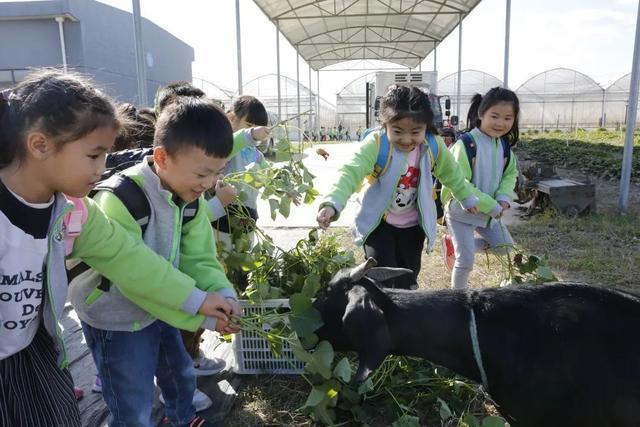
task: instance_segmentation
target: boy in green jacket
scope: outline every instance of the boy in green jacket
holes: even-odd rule
[[[210,101],[184,97],[175,100],[159,115],[154,141],[154,154],[139,164],[121,172],[142,189],[152,212],[144,231],[114,192],[100,191],[95,197],[96,202],[108,216],[180,270],[195,280],[196,288],[187,295],[176,289],[175,294],[166,296],[184,302],[178,309],[158,304],[156,295],[141,295],[113,284],[105,289],[98,273],[91,271],[84,273],[71,285],[71,299],[82,322],[83,331],[102,380],[103,397],[112,415],[114,425],[149,425],[154,395],[154,375],[164,395],[166,416],[173,425],[186,425],[198,420],[204,427],[205,421],[196,417],[192,401],[196,384],[192,361],[185,349],[178,328],[193,331],[200,327],[224,333],[238,332],[237,328],[225,321],[195,315],[208,292],[215,292],[226,300],[232,308],[232,314],[240,315],[235,293],[216,257],[216,250],[203,193],[216,184],[234,144],[231,127],[223,112]],[[185,208],[192,209],[197,200],[196,214],[189,222],[183,219]]]

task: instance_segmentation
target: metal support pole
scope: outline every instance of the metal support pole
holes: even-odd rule
[[[437,71],[437,46],[435,46],[433,52],[434,52],[433,61],[433,71]]]
[[[237,66],[238,88],[238,95],[242,95],[243,93],[242,63],[241,44],[241,37],[240,14],[240,9],[239,0],[235,0],[236,18],[236,36],[237,58]]]
[[[312,71],[310,64],[308,64],[309,68],[308,69],[308,85],[309,107],[309,113],[307,121],[307,127],[311,141],[313,141],[311,137],[311,131],[313,128],[312,117],[313,119],[313,112],[312,89],[312,75],[311,71]]]
[[[298,116],[297,120],[298,136],[298,141],[301,143],[303,139],[301,131],[301,118],[300,116],[301,112],[300,89],[300,84],[299,61],[299,55],[296,47],[296,84],[297,106],[297,112]],[[302,145],[299,146],[302,148]]]
[[[64,27],[63,25],[65,18],[61,16],[59,17],[55,17],[55,21],[58,23],[59,35],[60,44],[62,60],[63,69],[66,74],[68,66],[67,63],[67,59],[65,41]]]
[[[317,79],[316,100],[316,128],[319,136],[321,127],[320,120],[320,70],[317,70]]]
[[[135,43],[136,65],[138,89],[138,99],[139,107],[143,107],[148,105],[147,84],[146,66],[144,58],[144,52],[142,38],[142,28],[140,6],[140,0],[132,0],[133,10],[134,36]]]
[[[281,115],[281,85],[280,78],[281,80],[280,69],[280,55],[279,32],[279,24],[276,20],[276,38],[277,60],[277,104],[278,120],[283,120],[283,117]]]
[[[461,66],[462,44],[462,13],[459,16],[459,33],[458,56],[458,66],[457,87],[456,94],[457,98],[456,103],[456,114],[458,117],[458,122],[461,123],[460,113],[461,89]]]
[[[606,91],[607,90],[603,89],[603,93],[601,109],[601,113],[600,126],[601,128],[605,128],[606,126],[605,105],[606,101]]]
[[[627,113],[627,120],[621,177],[620,184],[619,209],[620,213],[625,213],[628,207],[633,148],[634,136],[634,132],[636,123],[638,104],[638,92],[640,88],[640,72],[639,68],[640,64],[640,2],[638,6],[634,49],[632,67],[628,106]]]
[[[508,89],[509,65],[509,58],[510,36],[510,28],[511,6],[511,0],[506,0],[506,12],[505,35],[504,69],[503,80],[503,87]]]

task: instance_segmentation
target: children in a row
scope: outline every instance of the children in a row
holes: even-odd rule
[[[13,90],[4,93],[0,102],[0,225],[3,238],[0,242],[0,292],[12,298],[0,298],[0,425],[76,426],[80,423],[59,322],[67,292],[65,252],[86,262],[113,284],[107,293],[88,283],[71,291],[108,395],[104,395],[117,425],[149,425],[150,390],[155,373],[167,400],[167,414],[174,425],[185,425],[197,420],[191,402],[195,380],[185,380],[179,385],[170,378],[192,378],[193,367],[171,325],[191,329],[203,326],[227,332],[236,330],[229,322],[230,315],[239,314],[235,296],[215,256],[215,249],[203,202],[198,203],[199,212],[187,225],[178,223],[185,204],[198,198],[216,180],[231,146],[231,129],[223,114],[207,101],[179,102],[158,120],[157,151],[130,176],[150,196],[149,203],[159,216],[152,216],[144,237],[120,201],[109,194],[99,194],[96,202],[84,197],[103,174],[105,157],[118,133],[120,121],[110,100],[78,77],[49,70],[29,76]],[[101,305],[117,311],[95,311]],[[180,231],[167,235],[168,229]],[[98,204],[108,211],[109,219]]]

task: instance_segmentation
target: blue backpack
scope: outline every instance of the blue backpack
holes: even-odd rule
[[[372,172],[368,177],[369,183],[372,183],[386,172],[391,162],[392,154],[392,148],[386,132],[381,131],[376,140],[378,147],[378,155]],[[432,173],[433,186],[432,193],[433,199],[436,205],[437,215],[437,219],[442,218],[444,214],[440,196],[442,185]],[[432,172],[435,165],[439,147],[435,137],[432,133],[427,133],[426,138],[432,158]],[[363,135],[363,139],[368,134],[377,129],[367,129]]]

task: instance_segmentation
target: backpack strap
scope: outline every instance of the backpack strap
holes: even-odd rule
[[[142,189],[132,178],[120,173],[116,173],[106,180],[95,187],[96,192],[103,190],[113,193],[124,205],[141,228],[143,236],[149,223],[151,212],[150,205],[146,195]]]
[[[383,175],[386,171],[390,163],[392,152],[391,145],[386,132],[382,132],[377,136],[376,140],[378,147],[378,154],[372,175],[373,178],[376,179]]]
[[[502,145],[505,162],[503,168],[503,173],[505,172],[507,167],[509,164],[511,157],[511,147],[509,141],[507,137],[504,136],[500,138]]]
[[[79,198],[69,196],[65,196],[74,206],[72,210],[63,218],[64,230],[65,230],[64,234],[65,256],[68,256],[72,252],[75,239],[80,235],[82,228],[88,217],[88,210],[83,200]]]
[[[477,149],[475,141],[470,133],[471,132],[466,132],[462,134],[461,133],[460,138],[463,142],[472,173],[473,175],[473,162],[475,158],[477,153]]]
[[[439,147],[437,141],[435,137],[432,133],[427,133],[426,137],[429,147],[431,155],[432,163],[432,170],[434,169],[438,154]]]

